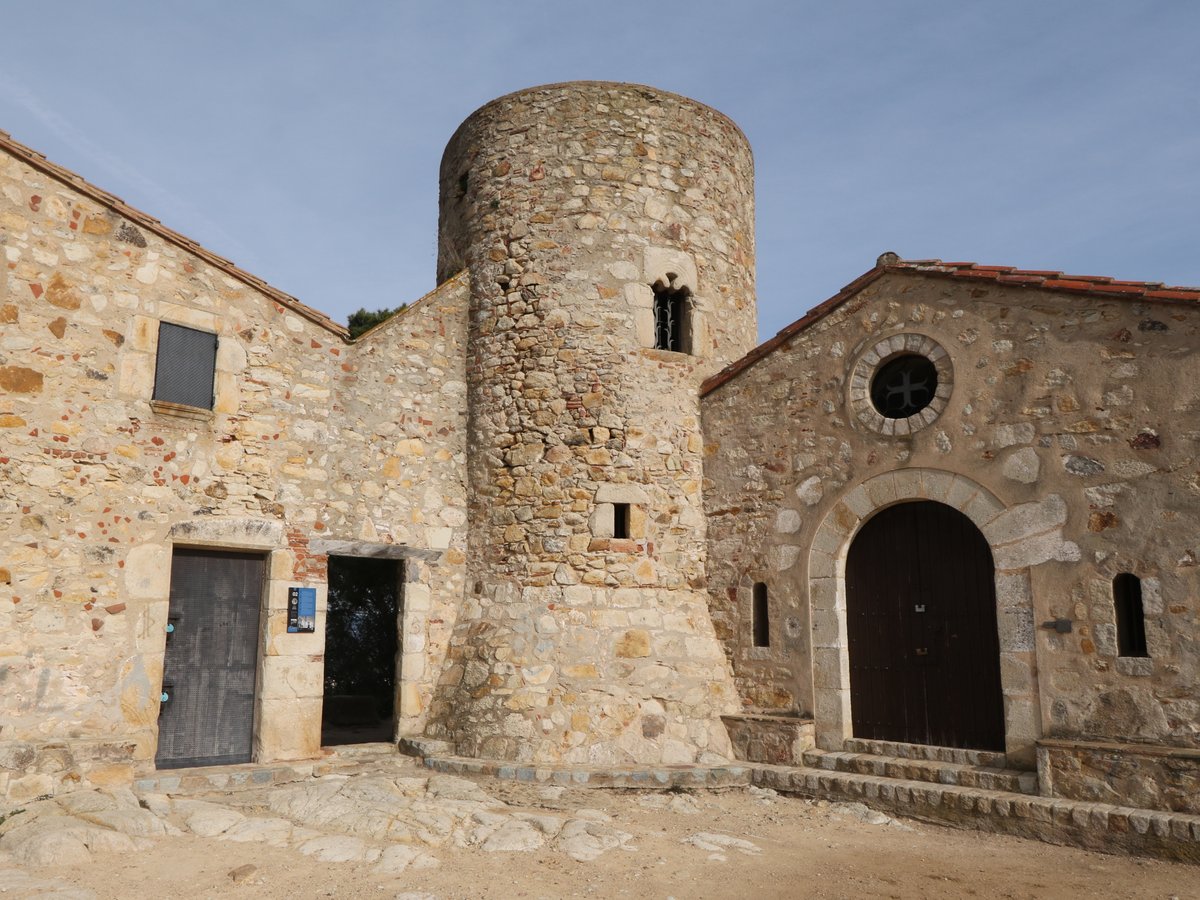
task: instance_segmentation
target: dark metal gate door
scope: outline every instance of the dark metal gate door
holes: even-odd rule
[[[264,558],[257,555],[176,548],[172,560],[168,633],[163,678],[163,701],[160,714],[156,765],[161,768],[241,763],[251,760],[254,704]]]
[[[993,564],[987,541],[967,516],[946,505],[930,501],[907,502],[885,509],[865,524],[851,545],[846,564],[847,618],[853,731],[860,738],[1003,751],[1004,729]]]

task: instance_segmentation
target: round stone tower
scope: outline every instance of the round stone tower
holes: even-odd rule
[[[428,734],[453,741],[459,754],[543,764],[667,764],[716,762],[729,757],[729,742],[719,716],[737,705],[728,665],[714,633],[707,605],[699,383],[755,345],[753,165],[747,140],[732,121],[709,107],[670,93],[636,85],[583,82],[533,88],[497,99],[468,117],[447,145],[440,172],[439,282],[467,268],[471,286],[467,368],[469,532],[466,594],[430,712]]]

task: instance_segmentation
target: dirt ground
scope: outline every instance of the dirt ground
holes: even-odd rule
[[[705,898],[1074,898],[1095,897],[1200,898],[1200,867],[1081,851],[1013,838],[954,830],[873,814],[861,807],[837,805],[744,790],[661,795],[576,788],[549,799],[532,786],[480,779],[480,786],[512,807],[533,811],[598,810],[612,817],[611,825],[635,836],[628,846],[582,862],[544,848],[528,852],[489,853],[477,848],[437,848],[438,866],[383,878],[359,863],[323,863],[292,850],[214,841],[190,835],[162,838],[149,850],[87,865],[28,871],[109,898],[402,898],[406,900],[474,900],[478,898],[644,898],[686,900]],[[684,841],[703,833],[735,837],[753,846],[698,846]]]

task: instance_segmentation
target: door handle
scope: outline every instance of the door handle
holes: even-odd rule
[[[920,648],[915,648],[915,655],[920,656],[928,656],[928,648],[922,647]]]

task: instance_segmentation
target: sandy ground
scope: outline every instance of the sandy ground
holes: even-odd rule
[[[612,825],[635,836],[628,849],[614,849],[586,863],[547,848],[524,852],[485,852],[478,848],[438,847],[439,866],[383,878],[361,863],[323,863],[290,849],[214,841],[191,835],[160,838],[151,849],[84,865],[25,870],[31,875],[90,890],[102,898],[298,898],[345,897],[456,900],[463,898],[727,898],[1067,898],[1082,897],[1200,898],[1200,867],[1081,851],[1007,837],[953,830],[904,820],[890,820],[862,809],[743,790],[654,795],[593,789],[572,789],[550,799],[529,786],[478,778],[481,787],[513,808],[561,815],[591,808],[612,816]],[[684,841],[699,833],[715,833],[749,841],[754,848],[704,849]],[[23,896],[11,888],[4,896]]]

